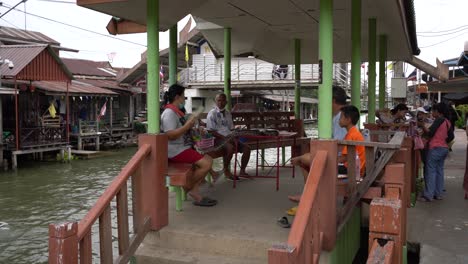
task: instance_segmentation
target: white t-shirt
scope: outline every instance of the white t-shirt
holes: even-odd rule
[[[227,136],[231,134],[231,130],[232,130],[234,126],[233,125],[232,116],[230,112],[224,109],[224,113],[220,111],[218,107],[213,108],[215,109],[210,110],[207,116],[207,129],[215,131],[220,134],[224,136]]]

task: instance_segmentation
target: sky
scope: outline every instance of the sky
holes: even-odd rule
[[[71,0],[27,0],[26,5],[26,12],[100,33],[100,35],[50,21],[13,10],[0,19],[0,26],[14,27],[41,32],[58,41],[62,46],[80,50],[80,53],[66,52],[61,52],[62,57],[87,59],[99,61],[110,61],[111,54],[115,54],[112,59],[111,64],[116,67],[133,67],[141,58],[141,54],[146,50],[146,34],[118,35],[117,38],[133,42],[134,44],[111,38],[105,27],[110,19],[110,16],[78,6]],[[418,44],[421,50],[420,58],[433,65],[437,57],[443,60],[459,56],[463,50],[465,41],[468,41],[468,22],[466,18],[466,10],[468,10],[468,0],[415,0],[416,20],[416,26],[418,34]],[[16,4],[21,0],[4,0],[0,11],[2,15],[10,7]],[[168,33],[160,33],[160,49],[168,48]],[[406,69],[407,74],[412,71],[414,67],[410,66]],[[19,4],[18,9],[24,10],[25,4]],[[183,26],[186,20],[178,24],[180,30]],[[446,31],[460,27],[458,30]]]

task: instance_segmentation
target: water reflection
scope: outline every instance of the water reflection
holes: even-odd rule
[[[99,196],[129,159],[135,151],[134,148],[120,151],[114,155],[93,160],[80,160],[74,161],[70,164],[63,164],[54,162],[22,164],[20,169],[16,172],[0,173],[0,263],[47,263],[48,245],[48,223],[59,223],[69,221],[79,221],[94,204]]]

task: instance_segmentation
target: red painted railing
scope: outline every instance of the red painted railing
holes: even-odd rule
[[[298,208],[296,216],[291,229],[287,243],[276,245],[268,251],[268,263],[272,264],[297,263],[319,263],[320,252],[323,248],[330,249],[334,247],[336,236],[336,210],[334,202],[336,198],[336,177],[328,177],[331,175],[336,175],[337,166],[336,168],[337,146],[336,141],[323,141],[319,142],[312,142],[311,147],[314,157],[310,170]]]
[[[138,150],[82,220],[77,223],[49,224],[49,263],[64,263],[77,264],[79,255],[79,263],[84,264],[93,263],[92,246],[92,227],[99,219],[99,229],[100,263],[127,263],[149,230],[157,230],[167,224],[167,191],[165,187],[165,172],[167,168],[167,137],[160,135],[142,135],[140,139],[140,146]],[[115,197],[116,203],[117,226],[118,240],[118,257],[114,258],[113,253],[111,211],[111,202]],[[131,178],[132,182],[133,196],[133,222],[135,234],[130,240],[127,181]]]

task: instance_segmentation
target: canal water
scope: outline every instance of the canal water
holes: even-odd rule
[[[0,263],[47,263],[48,253],[48,224],[53,223],[60,223],[81,220],[114,178],[135,152],[137,148],[128,148],[113,152],[109,156],[88,160],[74,160],[70,163],[46,162],[39,162],[21,163],[18,171],[0,172]],[[96,224],[93,228],[93,254],[97,254],[98,249]],[[316,137],[316,130],[314,125],[307,125],[306,132],[308,136]],[[266,152],[266,160],[275,160],[277,151],[271,149]],[[217,159],[214,167],[218,169],[223,167],[220,163],[221,159]],[[114,213],[116,204],[111,204]],[[253,151],[251,160],[255,159]],[[290,158],[288,150],[286,157]]]

